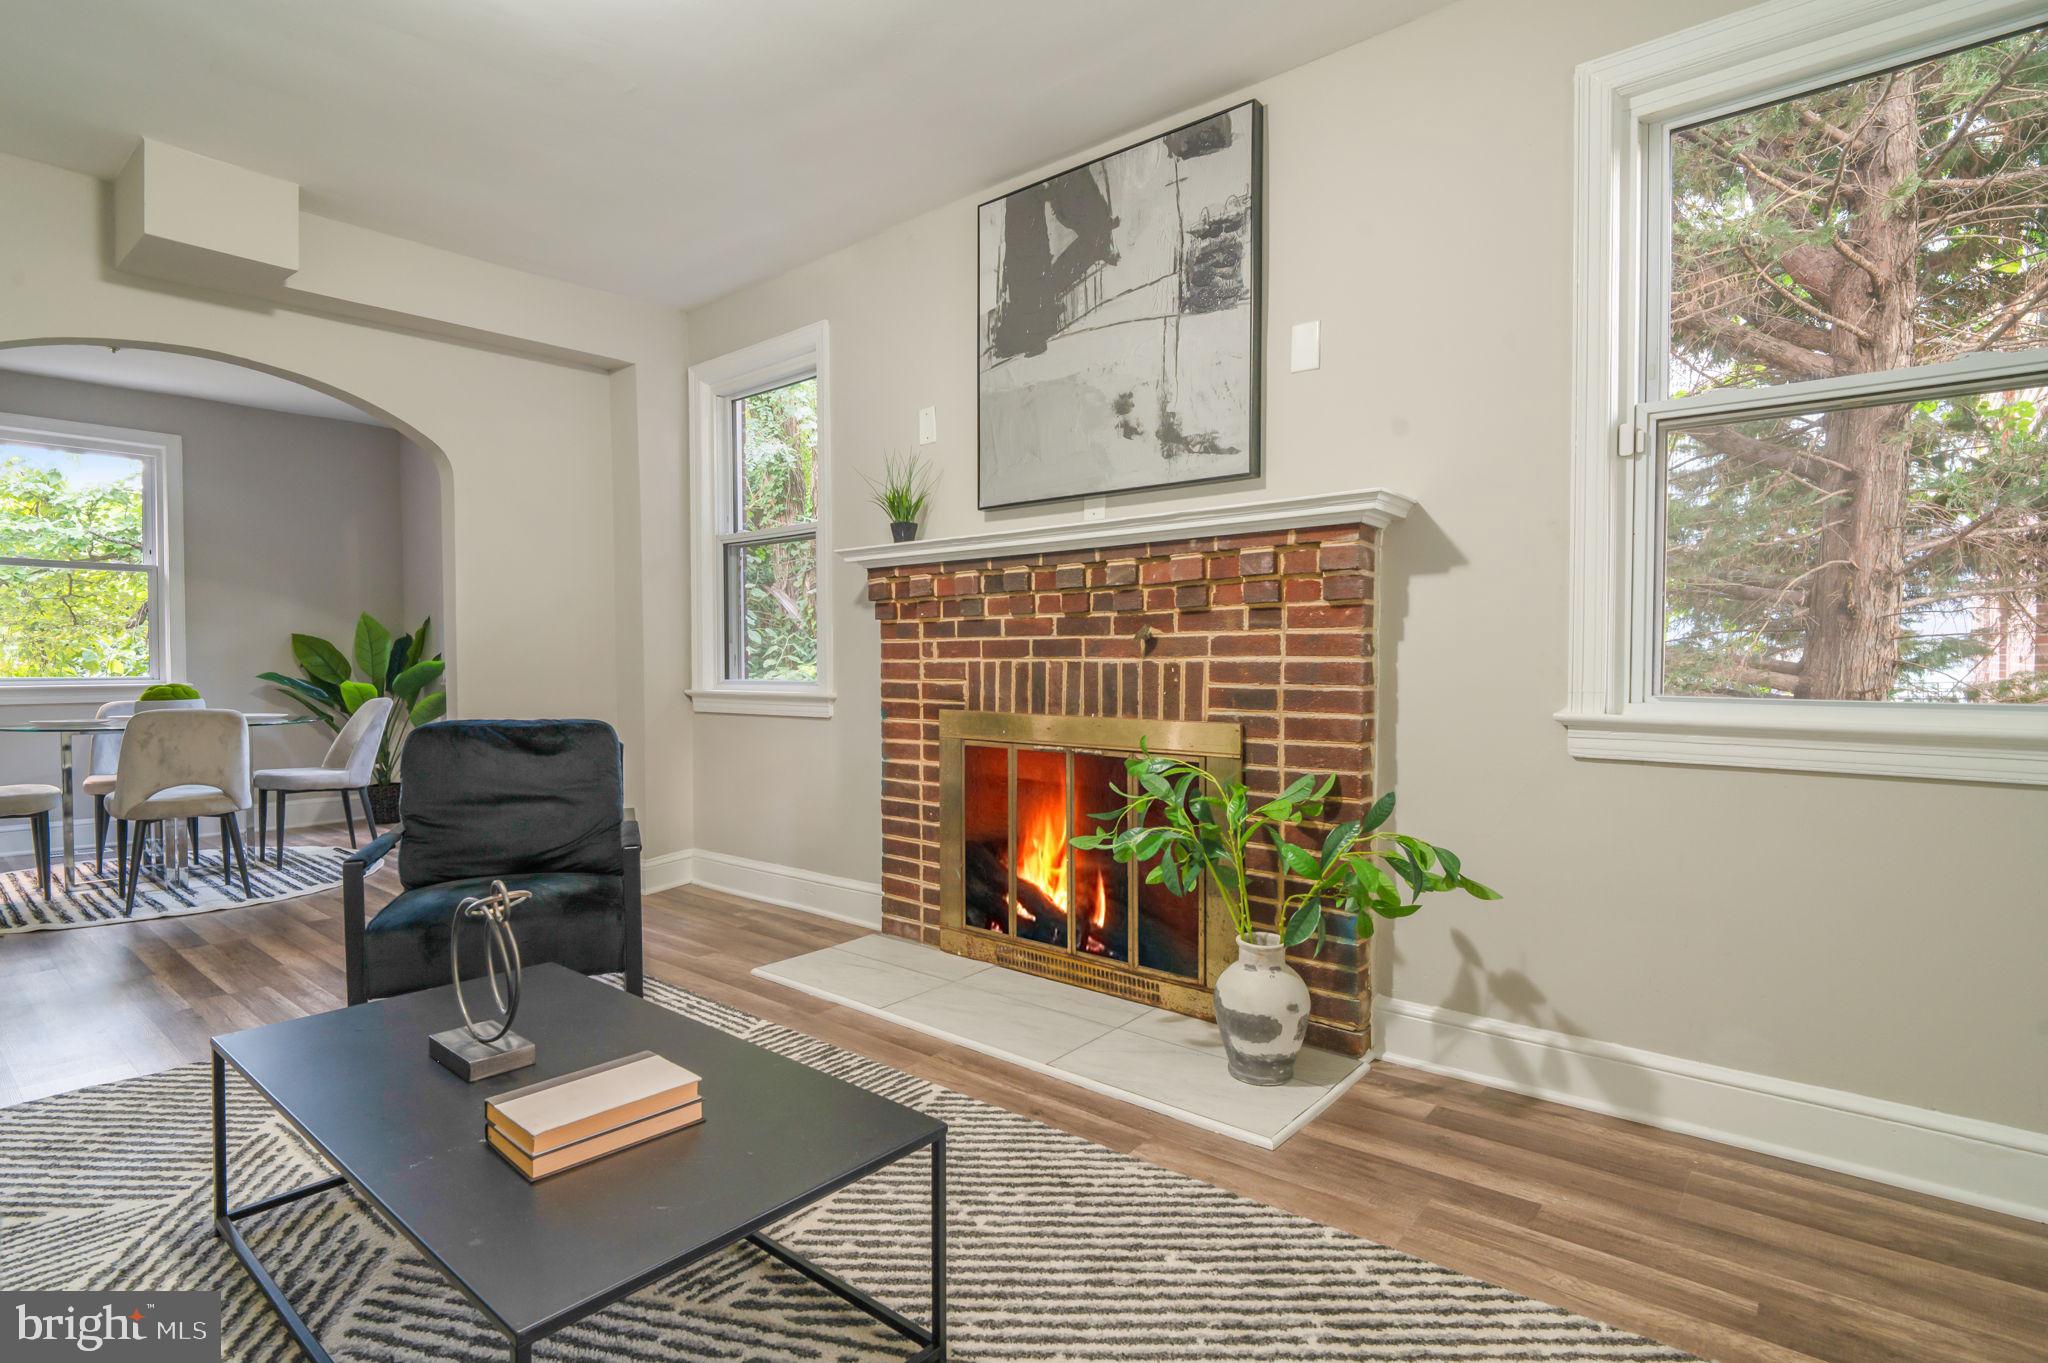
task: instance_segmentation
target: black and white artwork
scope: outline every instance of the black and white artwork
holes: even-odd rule
[[[1247,102],[982,204],[979,219],[979,504],[984,508],[1253,475],[1259,470],[1262,108]]]

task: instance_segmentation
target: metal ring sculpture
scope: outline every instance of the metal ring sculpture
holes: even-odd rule
[[[451,968],[457,1001],[469,1034],[480,1043],[494,1044],[509,1034],[520,1002],[521,977],[523,972],[517,942],[507,923],[511,909],[531,898],[531,892],[508,890],[502,881],[494,881],[489,895],[466,898],[452,912],[450,927]],[[460,965],[463,928],[469,920],[485,923],[488,977],[495,1004],[502,1015],[497,1030],[487,1036],[475,1021],[465,999]],[[502,965],[506,981],[501,989],[499,974]]]

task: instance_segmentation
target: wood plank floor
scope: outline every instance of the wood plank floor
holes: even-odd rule
[[[753,967],[857,936],[857,930],[814,917],[691,889],[649,896],[646,955],[650,974],[1161,1165],[1725,1363],[2041,1363],[2048,1358],[2048,1227],[1384,1063],[1279,1152],[1260,1151],[752,977]],[[0,937],[0,1106],[203,1058],[208,1035],[342,1005],[338,892],[279,904],[151,923]],[[373,882],[395,891],[388,868]]]

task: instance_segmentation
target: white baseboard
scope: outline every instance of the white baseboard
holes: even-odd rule
[[[287,802],[290,816],[287,832],[327,824],[344,825],[345,819],[339,796],[331,793],[296,794]],[[33,847],[30,826],[25,818],[0,819],[0,858],[30,857]],[[80,797],[74,808],[74,856],[77,864],[92,860],[95,831],[90,797]],[[61,831],[52,817],[53,863],[62,859]],[[253,808],[245,813],[244,836],[253,843],[256,827]],[[218,822],[202,820],[202,836],[209,847]],[[359,836],[368,836],[362,824],[362,810],[356,807]],[[109,857],[116,838],[110,828],[108,837]]]
[[[877,930],[882,926],[880,885],[798,868],[773,864],[694,847],[643,860],[643,891],[647,893],[693,884]]]
[[[1792,1160],[2037,1221],[2048,1221],[2048,1134],[1950,1114],[1394,998],[1375,1000],[1375,1033],[1386,1060]]]

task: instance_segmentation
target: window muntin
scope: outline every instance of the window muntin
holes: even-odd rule
[[[1647,695],[2006,704],[2048,701],[2048,349],[2048,29],[2036,29],[1667,133],[1669,290],[1650,310],[1665,323],[1645,370],[1663,398],[1641,412],[1658,492],[1637,505],[1662,525],[1644,581],[1660,588]],[[1988,356],[2015,353],[2005,377],[1958,388],[1958,373]]]
[[[163,591],[157,529],[160,467],[156,459],[58,442],[10,438],[0,442],[0,683],[143,679],[161,676]]]

